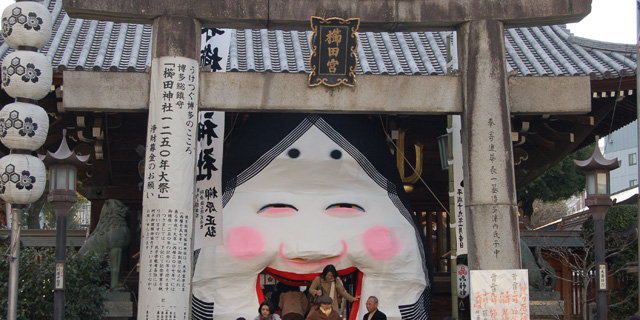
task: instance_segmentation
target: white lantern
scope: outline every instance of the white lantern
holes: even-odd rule
[[[46,183],[46,170],[44,165],[41,160],[36,157],[25,154],[10,154],[0,159],[0,197],[7,202],[13,204],[27,204],[35,202],[43,193]]]
[[[2,86],[9,95],[14,98],[25,98],[35,100],[39,100],[45,97],[49,93],[52,82],[52,69],[51,64],[46,56],[37,52],[25,51],[16,51],[6,56],[2,63]]]
[[[49,120],[46,111],[38,105],[20,102],[16,102],[4,106],[0,112],[0,141],[10,149],[16,149],[34,151],[43,145],[47,136],[49,125]]]
[[[6,42],[13,48],[16,49],[20,46],[34,47],[40,49],[48,42],[51,36],[52,28],[52,21],[50,12],[40,3],[33,1],[21,1],[9,6],[3,11],[2,18],[2,33]]]

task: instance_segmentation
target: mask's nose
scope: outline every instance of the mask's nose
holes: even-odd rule
[[[334,259],[343,256],[346,252],[346,243],[343,241],[325,239],[326,235],[320,233],[316,234],[308,234],[306,241],[299,241],[284,243],[280,244],[280,253],[282,258],[292,262],[301,263],[319,262]]]

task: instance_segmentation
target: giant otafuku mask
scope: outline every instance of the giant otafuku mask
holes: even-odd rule
[[[244,125],[238,129],[225,153],[223,172],[224,193],[223,224],[224,245],[201,249],[197,254],[193,283],[193,315],[195,319],[233,320],[239,317],[253,317],[263,296],[257,283],[259,274],[265,270],[277,277],[295,280],[312,279],[328,264],[333,264],[340,273],[358,269],[361,275],[357,291],[363,298],[353,304],[359,320],[366,312],[366,296],[378,296],[380,309],[384,311],[389,319],[427,319],[429,310],[431,281],[429,256],[403,192],[395,162],[388,148],[380,123],[363,116],[347,115],[252,114]]]

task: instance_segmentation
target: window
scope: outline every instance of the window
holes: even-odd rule
[[[629,180],[629,187],[632,187],[637,185],[638,184],[638,180],[636,179],[631,179],[633,180]]]
[[[636,165],[637,163],[637,155],[636,153],[632,153],[630,154],[629,155],[629,165]]]

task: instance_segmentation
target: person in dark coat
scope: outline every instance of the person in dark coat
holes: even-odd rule
[[[387,319],[386,315],[379,310],[378,309],[378,301],[377,297],[373,296],[371,296],[367,299],[366,304],[366,308],[368,312],[368,313],[364,315],[363,320],[385,320]]]
[[[326,296],[322,296],[318,298],[318,303],[321,305],[316,309],[311,311],[306,319],[307,320],[340,320],[342,319],[338,312],[332,308],[333,301],[330,297]]]

